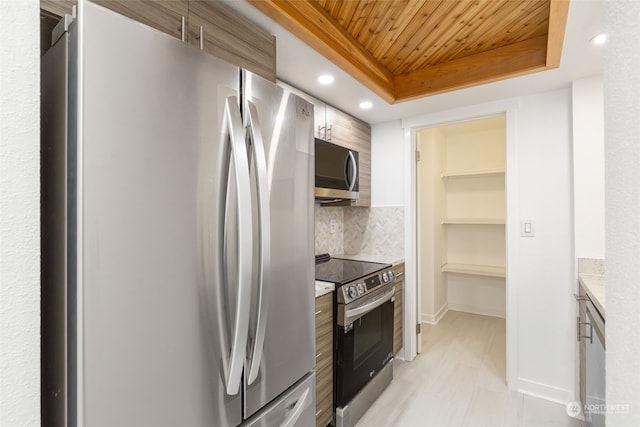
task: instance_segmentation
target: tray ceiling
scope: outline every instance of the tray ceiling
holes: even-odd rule
[[[274,20],[357,79],[390,104],[554,68],[559,66],[569,4],[567,0],[277,0],[248,0],[251,4]]]

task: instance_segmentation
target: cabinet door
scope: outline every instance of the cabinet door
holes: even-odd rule
[[[353,149],[359,152],[359,198],[352,206],[363,206],[368,207],[371,203],[371,129],[369,125],[355,118],[351,118],[351,135],[349,148]]]
[[[351,135],[352,117],[328,105],[326,107],[325,119],[327,128],[327,140],[331,142],[348,148],[352,148]]]
[[[394,297],[395,298],[394,305],[394,313],[393,354],[395,355],[403,348],[403,297],[404,275],[404,264],[393,267],[393,271],[396,276],[395,292]]]
[[[91,0],[95,3],[110,9],[123,15],[184,41],[186,36],[186,20],[188,12],[188,0]]]
[[[317,100],[311,101],[314,105],[314,137],[319,139],[326,140],[328,135],[327,134],[327,128],[326,113],[327,105],[321,101]]]
[[[316,364],[315,368],[316,372],[316,427],[326,427],[332,421],[333,391],[333,314],[332,310],[333,298],[333,294],[330,293],[317,298],[315,303],[316,309]]]
[[[275,37],[229,7],[216,0],[189,0],[188,39],[190,44],[211,54],[248,70],[274,83],[276,79],[275,62]]]

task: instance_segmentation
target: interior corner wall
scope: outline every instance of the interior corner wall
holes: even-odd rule
[[[577,258],[588,258],[605,259],[605,212],[604,129],[604,105],[603,82],[602,75],[573,81],[572,88],[573,122],[573,162],[574,184],[575,238],[575,250]]]
[[[403,150],[404,132],[400,120],[387,122],[373,125],[371,131],[371,207],[377,207],[404,206],[404,181]]]
[[[40,112],[40,61],[39,0],[2,0],[0,6],[0,300],[0,426],[39,426],[41,422],[40,409],[40,167]]]
[[[630,1],[606,1],[605,5],[604,22],[609,33],[604,59],[605,163],[606,246],[606,400],[608,411],[606,421],[607,427],[640,426],[640,330],[638,323],[640,304],[640,182],[640,101],[638,95],[640,91],[640,57],[638,53],[638,41],[640,37],[640,2]]]
[[[507,194],[507,198],[516,196],[519,218],[508,218],[510,229],[520,230],[513,222],[528,219],[535,221],[535,237],[523,237],[512,232],[508,239],[508,255],[517,267],[507,272],[511,291],[516,292],[517,307],[518,369],[518,391],[565,403],[574,399],[575,337],[575,303],[573,296],[575,285],[575,271],[572,198],[572,178],[571,90],[565,89],[519,98],[517,113],[517,165],[508,165],[517,167],[517,195]]]

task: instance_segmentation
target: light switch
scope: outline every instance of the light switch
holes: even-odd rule
[[[530,219],[523,219],[525,220],[521,220],[521,236],[524,237],[535,237],[534,220]]]

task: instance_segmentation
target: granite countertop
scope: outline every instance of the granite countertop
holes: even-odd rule
[[[604,275],[596,274],[590,274],[580,273],[578,276],[580,283],[593,303],[604,319],[606,319],[605,310],[606,305],[605,292],[605,279]]]
[[[350,255],[342,254],[337,255],[332,255],[332,258],[336,258],[349,259],[353,260],[374,262],[395,265],[399,264],[404,262],[404,256],[392,255],[380,255],[362,254]]]
[[[334,283],[315,280],[315,297],[317,298],[326,294],[334,291],[335,289],[335,285]]]

